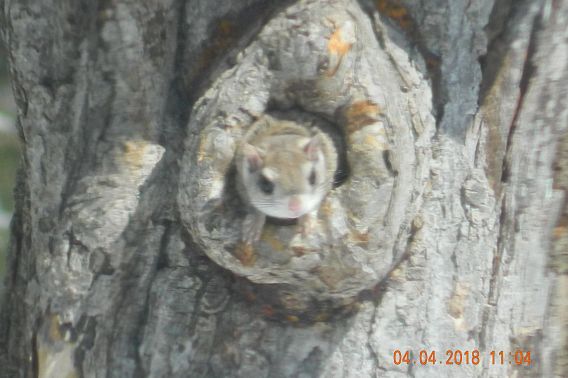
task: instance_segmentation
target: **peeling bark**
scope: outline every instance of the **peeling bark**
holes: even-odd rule
[[[22,167],[17,187],[6,291],[0,317],[0,377],[104,377],[352,377],[567,376],[564,303],[566,214],[565,146],[568,108],[564,88],[568,81],[567,4],[559,1],[377,1],[329,0],[296,2],[192,0],[141,2],[0,0],[0,25],[9,50],[18,112],[18,127],[24,146]],[[317,49],[332,42],[336,52],[344,51],[332,33],[293,34],[276,26],[284,13],[311,7],[308,21],[299,16],[299,27],[345,11],[366,34],[357,69],[343,74],[370,89],[373,79],[386,89],[384,110],[396,137],[373,156],[380,165],[375,172],[348,150],[351,165],[362,164],[365,180],[393,185],[387,196],[408,196],[380,213],[391,227],[371,229],[369,256],[361,268],[373,272],[349,299],[349,312],[335,318],[339,307],[330,305],[330,316],[302,318],[304,312],[289,312],[274,319],[273,292],[262,290],[245,266],[240,270],[223,262],[227,255],[214,255],[193,217],[198,206],[184,190],[198,171],[191,161],[200,137],[220,108],[222,120],[254,118],[254,111],[272,111],[261,99],[264,89],[280,112],[289,101],[305,112],[346,128],[369,117],[357,107],[334,118],[337,103],[299,91],[277,94],[265,78],[242,74],[255,51],[269,51],[283,41],[292,42],[300,55],[294,75],[310,72]],[[222,91],[239,89],[222,81],[233,74],[246,82],[252,101],[225,102]],[[418,361],[420,350],[438,352],[435,367],[392,362],[397,348]],[[445,365],[447,349],[480,352],[480,364]],[[532,353],[529,367],[507,363],[516,350]],[[373,204],[375,190],[363,186],[352,192]],[[346,201],[341,206],[379,212],[378,206]],[[491,364],[490,351],[505,351],[505,364]],[[311,301],[335,296],[308,290]],[[383,257],[389,262],[377,270],[374,259]],[[279,241],[287,231],[274,225]],[[331,88],[331,97],[350,93]],[[362,99],[375,95],[368,89]]]

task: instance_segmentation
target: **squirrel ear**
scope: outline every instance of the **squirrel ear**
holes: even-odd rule
[[[304,147],[304,151],[306,154],[309,160],[313,161],[317,161],[318,160],[321,142],[319,135],[314,135],[316,136],[311,137],[307,144]]]
[[[257,148],[252,145],[248,143],[244,145],[243,150],[248,166],[249,172],[253,172],[261,168],[263,163],[261,157],[260,152]]]

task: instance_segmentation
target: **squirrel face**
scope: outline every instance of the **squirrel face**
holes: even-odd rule
[[[248,143],[243,146],[243,157],[239,169],[249,201],[257,210],[269,216],[280,218],[297,218],[317,208],[324,197],[328,188],[325,157],[322,151],[319,135],[308,137],[296,135],[285,134],[272,136],[263,142],[253,145]]]

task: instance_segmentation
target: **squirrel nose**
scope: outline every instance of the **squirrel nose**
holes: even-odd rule
[[[302,206],[302,204],[300,198],[296,196],[293,196],[289,201],[288,208],[290,211],[296,213],[300,211]]]

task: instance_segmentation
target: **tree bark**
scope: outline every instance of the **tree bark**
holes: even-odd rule
[[[18,127],[24,148],[18,183],[5,294],[0,310],[0,376],[11,377],[403,377],[439,377],[568,376],[566,289],[568,154],[566,84],[568,80],[568,3],[550,0],[491,1],[378,1],[330,0],[293,2],[198,0],[94,1],[0,0],[0,25],[9,51],[18,115]],[[384,113],[394,141],[372,155],[378,185],[361,188],[361,198],[371,198],[384,226],[360,237],[369,250],[359,271],[373,272],[357,282],[358,292],[305,290],[310,301],[342,316],[319,317],[292,311],[275,318],[270,285],[247,267],[214,251],[204,224],[195,221],[190,187],[201,172],[192,162],[207,126],[202,120],[254,117],[243,99],[243,113],[227,113],[226,79],[245,66],[257,45],[273,47],[285,39],[307,53],[297,72],[307,72],[323,36],[274,27],[297,14],[311,16],[299,28],[333,23],[333,15],[345,14],[367,38],[353,42],[357,68],[345,74],[363,88],[388,88]],[[276,103],[258,101],[260,113],[289,101],[297,111],[315,114],[346,127],[355,123],[351,112],[333,115],[319,93],[315,100],[300,90],[287,97],[267,91]],[[347,65],[347,47],[332,40],[338,68]],[[261,98],[265,79],[252,83],[252,99]],[[410,363],[395,364],[396,350],[409,351]],[[436,353],[436,363],[421,364],[421,351]],[[386,187],[389,207],[371,196]],[[532,359],[517,365],[518,351]],[[256,80],[247,70],[238,78]],[[365,203],[345,202],[362,209]],[[464,358],[457,364],[458,349]]]

